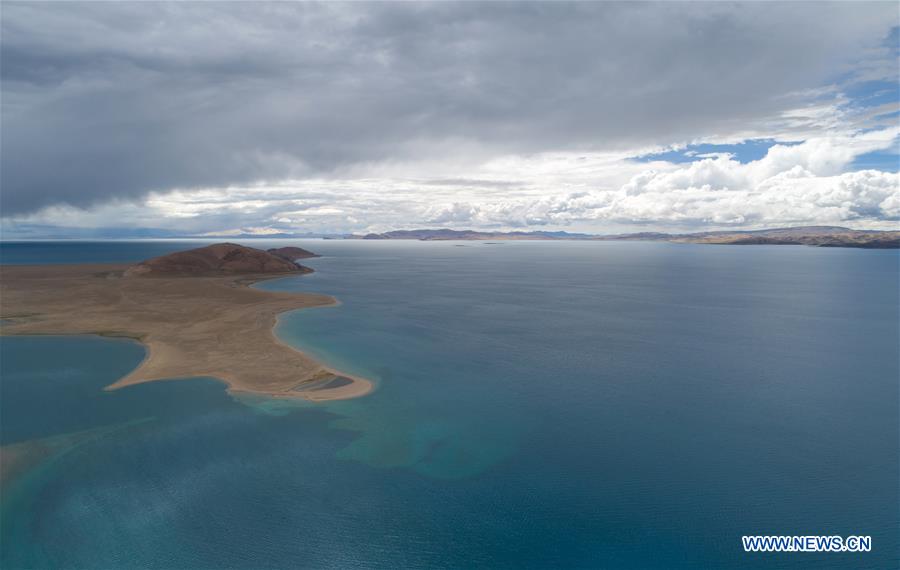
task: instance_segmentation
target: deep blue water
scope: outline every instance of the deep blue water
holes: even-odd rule
[[[501,243],[306,241],[298,243],[325,256],[308,262],[317,273],[262,283],[264,289],[325,292],[340,298],[341,306],[285,314],[278,327],[279,337],[345,370],[377,379],[378,390],[363,399],[319,405],[233,399],[212,379],[147,384],[110,393],[99,390],[140,362],[144,350],[132,342],[88,337],[5,337],[0,342],[2,444],[45,451],[46,459],[3,491],[0,566],[106,568],[486,567],[507,568],[897,568],[900,537],[898,262],[897,252],[776,246],[714,246],[654,243],[523,242]],[[131,242],[123,244],[1,246],[3,262],[128,261],[183,248],[184,244]],[[863,554],[744,554],[739,540],[743,534],[872,535],[874,552]]]

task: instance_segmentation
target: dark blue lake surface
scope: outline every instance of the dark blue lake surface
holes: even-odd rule
[[[261,289],[324,292],[340,298],[342,305],[283,315],[278,336],[343,370],[375,378],[379,388],[366,398],[323,405],[232,399],[214,379],[151,383],[110,393],[100,390],[140,362],[144,350],[133,342],[86,337],[8,337],[0,339],[0,423],[3,447],[33,458],[33,467],[3,489],[0,566],[106,568],[338,567],[657,568],[896,568],[900,538],[898,262],[897,252],[776,246],[714,246],[654,243],[519,242],[501,243],[297,241],[325,257],[309,261],[316,274],[266,282]],[[182,248],[185,244],[132,242],[125,244],[89,244],[81,250],[3,244],[3,262],[130,261]],[[872,535],[874,551],[864,554],[744,554],[739,537],[747,534]]]

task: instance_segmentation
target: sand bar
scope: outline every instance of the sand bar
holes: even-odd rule
[[[272,331],[280,312],[336,304],[335,298],[322,294],[268,292],[248,287],[256,281],[289,275],[280,273],[130,278],[125,273],[133,266],[113,264],[86,264],[82,265],[0,266],[0,335],[73,334],[94,334],[135,338],[147,348],[147,356],[139,367],[107,388],[114,389],[144,382],[204,376],[219,378],[228,385],[229,391],[320,401],[353,398],[367,394],[374,386],[369,380],[330,369],[277,339]]]

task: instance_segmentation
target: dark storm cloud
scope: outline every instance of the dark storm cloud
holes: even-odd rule
[[[487,158],[498,153],[612,149],[671,142],[739,130],[749,122],[774,115],[795,103],[785,94],[818,86],[885,38],[897,18],[894,4],[758,4],[464,3],[404,4],[4,3],[2,18],[2,212],[6,216],[62,202],[81,206],[112,198],[134,198],[150,191],[329,175],[344,168],[387,161],[434,159],[451,152]]]

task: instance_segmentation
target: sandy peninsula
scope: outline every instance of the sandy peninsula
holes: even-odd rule
[[[92,264],[88,265],[0,266],[0,335],[94,334],[134,338],[147,347],[147,355],[139,367],[107,388],[114,389],[145,382],[204,376],[215,377],[226,383],[230,392],[319,401],[359,397],[373,390],[373,382],[328,368],[277,339],[273,331],[278,315],[287,311],[335,304],[337,300],[327,295],[268,292],[248,287],[258,281],[311,271],[282,256],[232,244],[219,244],[149,260],[137,265]]]

